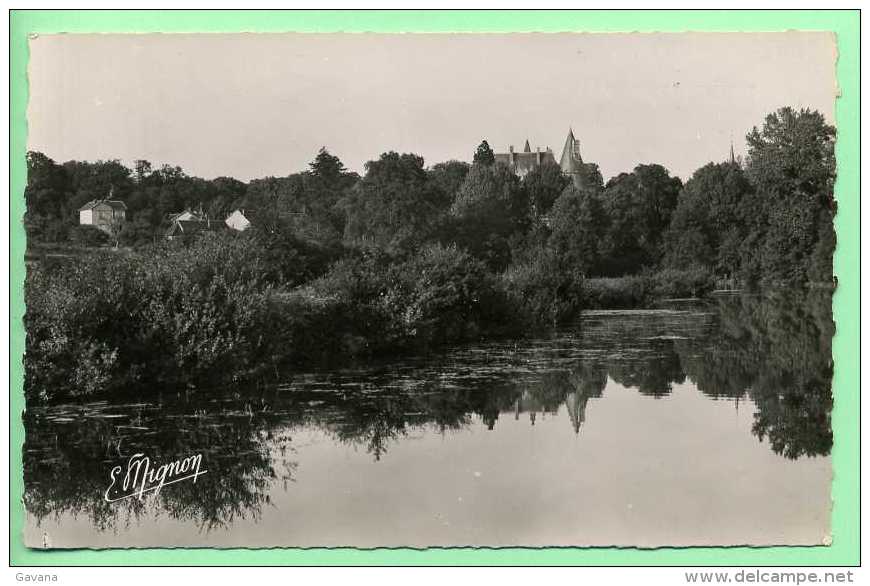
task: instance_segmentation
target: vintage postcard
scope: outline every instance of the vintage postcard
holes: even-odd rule
[[[24,541],[29,548],[603,546],[827,545],[831,539],[833,318],[837,37],[827,32],[610,34],[39,34],[29,38],[27,140],[24,413]]]

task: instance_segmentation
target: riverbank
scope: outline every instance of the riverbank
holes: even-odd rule
[[[293,274],[284,255],[276,261],[248,238],[202,238],[188,246],[162,246],[130,254],[93,254],[30,268],[26,286],[26,393],[29,401],[48,402],[159,388],[188,388],[274,380],[306,368],[341,365],[388,356],[428,352],[453,345],[483,340],[518,339],[574,318],[584,309],[627,309],[653,306],[657,299],[702,297],[713,290],[713,281],[704,271],[668,271],[616,278],[572,278],[539,269],[548,278],[493,273],[482,263],[456,247],[432,245],[408,257],[395,257],[376,250],[345,252],[331,264],[321,252],[307,249],[293,258]]]

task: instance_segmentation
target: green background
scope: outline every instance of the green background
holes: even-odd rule
[[[264,565],[268,564],[419,565],[423,564],[522,565],[859,565],[859,421],[860,417],[859,348],[860,251],[859,246],[859,56],[860,16],[858,10],[822,11],[647,11],[11,11],[10,109],[10,179],[10,553],[12,565]],[[713,548],[670,548],[643,550],[629,548],[391,549],[280,549],[262,550],[158,549],[136,550],[29,550],[23,546],[22,463],[23,426],[20,416],[24,408],[22,355],[24,350],[23,296],[25,236],[23,224],[25,175],[28,36],[35,33],[150,32],[337,32],[389,32],[738,31],[779,31],[788,29],[835,31],[839,52],[837,72],[841,94],[836,107],[838,177],[835,190],[839,213],[835,218],[838,242],[833,266],[840,283],[833,301],[837,332],[834,340],[833,487],[832,545],[827,547]]]

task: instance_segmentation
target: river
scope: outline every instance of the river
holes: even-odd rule
[[[650,310],[585,312],[577,322],[544,336],[512,342],[484,342],[429,355],[339,371],[309,372],[268,388],[187,392],[158,390],[148,399],[31,407],[25,415],[25,540],[30,547],[92,547],[207,546],[211,547],[524,545],[632,546],[821,544],[830,533],[832,324],[829,292],[802,295],[722,296],[703,303],[674,303]],[[165,486],[157,495],[105,502],[110,470],[140,452],[158,463],[202,453],[205,476]]]

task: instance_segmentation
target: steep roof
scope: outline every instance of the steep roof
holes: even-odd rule
[[[243,209],[237,208],[228,214],[227,215],[227,219],[237,213],[249,221],[256,216],[256,210],[247,208]]]
[[[166,236],[174,236],[178,234],[189,235],[195,234],[206,231],[214,231],[222,229],[224,226],[223,222],[212,220],[177,220],[167,229]]]
[[[169,222],[174,222],[182,220],[188,220],[203,221],[207,219],[205,215],[198,212],[188,209],[183,211],[169,214],[167,218]],[[183,217],[187,214],[187,218]]]
[[[547,151],[514,153],[501,153],[495,154],[495,162],[502,163],[508,165],[517,174],[523,175],[543,164],[551,163],[555,164],[556,162],[552,151],[548,150]],[[540,154],[540,163],[537,161]]]
[[[85,211],[93,209],[99,205],[103,204],[107,205],[116,211],[123,211],[127,209],[126,205],[123,201],[117,200],[95,199],[97,200],[92,200],[81,207],[78,211]]]
[[[528,140],[529,139],[526,139],[524,147],[523,152],[528,153],[532,152],[531,151],[530,144]]]
[[[559,164],[564,173],[570,174],[579,172],[580,168],[583,162],[579,152],[579,142],[574,138],[573,130],[569,128],[569,132],[565,143]]]

